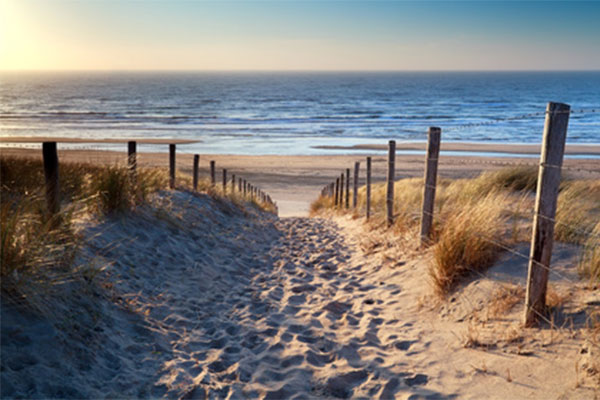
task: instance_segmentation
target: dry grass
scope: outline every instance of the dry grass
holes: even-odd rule
[[[310,215],[313,216],[318,214],[318,213],[327,209],[330,209],[334,207],[334,201],[332,197],[326,196],[319,196],[319,198],[312,203],[310,207]]]
[[[594,230],[596,223],[600,218],[600,180],[581,180],[577,181],[565,181],[561,186],[558,199],[555,232],[555,238],[560,241],[578,244],[584,244],[590,233]]]
[[[525,294],[525,290],[523,287],[516,285],[503,285],[493,293],[491,297],[491,301],[488,307],[488,316],[491,318],[499,318],[504,316],[510,312],[516,305],[524,301]]]
[[[462,278],[474,271],[481,271],[490,266],[496,259],[502,249],[489,240],[500,236],[507,218],[503,216],[503,212],[496,194],[491,194],[470,207],[462,210],[452,215],[445,221],[437,243],[433,248],[434,262],[430,270],[436,293],[445,294],[451,291]]]
[[[61,210],[58,216],[47,215],[45,202],[43,165],[41,160],[6,157],[0,157],[1,196],[0,213],[0,273],[2,294],[11,300],[20,302],[24,300],[35,308],[41,308],[42,301],[36,301],[36,292],[41,293],[64,280],[78,279],[77,274],[85,272],[86,276],[78,276],[89,281],[89,269],[75,269],[73,262],[81,241],[72,228],[74,217],[81,215],[103,215],[126,212],[147,201],[152,193],[167,187],[168,179],[166,170],[138,168],[134,179],[125,166],[101,166],[83,163],[61,163],[59,169],[60,182]],[[275,212],[274,206],[235,192],[223,193],[221,186],[214,187],[206,180],[200,180],[199,191],[206,193],[218,201],[227,202],[229,207],[243,208],[249,206]],[[192,181],[189,176],[177,174],[177,187],[192,190]]]
[[[525,166],[486,172],[473,179],[438,179],[432,234],[434,261],[431,272],[437,293],[443,294],[453,289],[460,280],[474,270],[482,271],[493,263],[504,247],[530,239],[538,171],[535,167]],[[600,252],[597,239],[589,235],[596,230],[600,230],[597,226],[600,215],[600,180],[576,181],[566,180],[562,183],[558,203],[556,234],[557,240],[580,244],[586,248],[581,265],[581,272],[597,280],[600,274]],[[423,191],[423,180],[418,177],[395,181],[394,215],[395,219],[391,230],[394,234],[405,236],[410,234],[416,238],[420,222],[420,213]],[[380,183],[372,186],[370,227],[385,227],[386,209],[386,184]],[[334,208],[332,198],[321,198],[312,204],[312,213],[317,214]],[[358,194],[358,210],[340,211],[363,215],[366,201],[366,189],[361,187]]]
[[[596,283],[600,282],[600,222],[597,222],[590,236],[584,243],[584,250],[579,265],[579,270],[582,275],[588,277],[592,282]]]

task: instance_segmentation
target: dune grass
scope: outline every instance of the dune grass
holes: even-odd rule
[[[74,220],[84,215],[100,217],[125,213],[147,202],[151,194],[168,187],[168,175],[164,169],[138,167],[134,179],[126,167],[120,165],[102,166],[93,164],[63,162],[59,165],[61,210],[57,216],[49,215],[46,210],[43,164],[39,159],[8,157],[0,157],[0,218],[0,287],[2,295],[14,301],[40,304],[44,301],[34,301],[34,293],[44,291],[49,288],[57,275],[76,279],[73,261],[82,240],[74,230]],[[240,194],[230,192],[224,193],[220,185],[214,186],[204,179],[199,182],[199,191],[209,195],[217,201],[227,201],[240,208],[249,206],[275,213],[274,206]],[[177,188],[192,191],[192,180],[190,176],[178,173]]]
[[[460,281],[474,271],[482,271],[492,265],[505,248],[517,242],[530,240],[538,172],[537,168],[525,166],[485,172],[474,178],[466,179],[438,179],[434,212],[435,216],[432,234],[432,245],[433,261],[430,273],[436,292],[442,295],[452,291]],[[597,222],[600,215],[600,180],[576,180],[564,179],[559,194],[555,233],[556,240],[582,245],[584,250],[581,269],[586,275],[598,277],[600,273],[598,244],[597,239],[590,235],[598,227]],[[396,181],[394,187],[394,223],[391,228],[394,233],[410,233],[416,242],[418,237],[423,190],[423,178],[408,178]],[[386,210],[386,184],[380,183],[372,186],[370,226],[385,226]],[[339,213],[350,212],[364,216],[367,192],[363,186],[358,193],[358,210],[335,207],[331,198],[321,197],[312,204],[311,209],[314,215],[327,210]]]

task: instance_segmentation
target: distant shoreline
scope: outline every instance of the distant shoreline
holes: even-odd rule
[[[519,155],[540,155],[541,146],[536,144],[504,144],[492,143],[458,142],[441,142],[441,152],[446,151],[472,153],[482,152],[487,153],[501,153]],[[600,144],[567,144],[565,150],[565,155],[582,156],[600,156]],[[360,144],[349,146],[334,146],[328,145],[316,146],[311,147],[317,149],[330,150],[383,151],[387,150],[387,144]],[[425,151],[428,143],[422,142],[396,142],[396,151]],[[470,156],[473,154],[464,154]]]

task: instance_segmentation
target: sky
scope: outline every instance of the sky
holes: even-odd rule
[[[600,70],[600,2],[444,1],[258,1],[138,0],[0,0],[0,70],[362,70]]]

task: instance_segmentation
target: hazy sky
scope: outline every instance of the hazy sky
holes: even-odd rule
[[[481,1],[472,2],[334,1],[234,1],[122,0],[0,0],[0,69],[134,70],[143,69],[222,70],[494,70],[517,69],[600,69],[600,2],[503,2]]]

